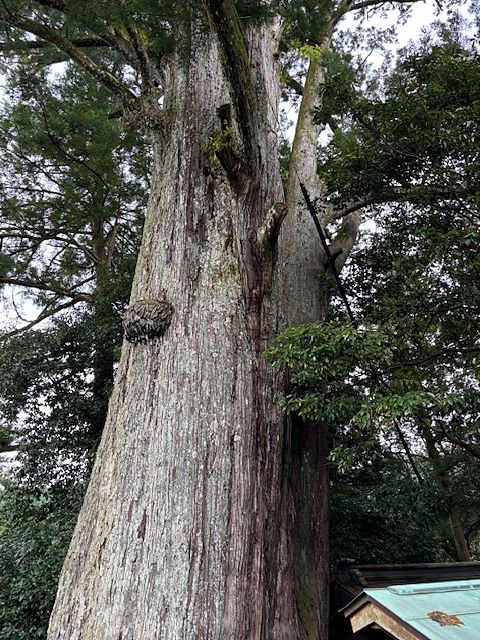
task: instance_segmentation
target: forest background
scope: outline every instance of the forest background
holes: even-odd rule
[[[478,425],[478,352],[480,171],[480,72],[477,16],[473,4],[469,13],[453,11],[393,57],[388,53],[401,25],[381,31],[364,21],[342,32],[322,60],[327,74],[316,122],[325,130],[318,160],[329,203],[344,209],[360,199],[367,223],[341,277],[353,313],[350,319],[332,277],[329,286],[333,303],[325,322],[296,327],[281,334],[265,354],[271,364],[290,371],[291,383],[284,410],[328,424],[330,444],[330,539],[332,564],[346,557],[361,562],[426,562],[478,558],[480,551],[480,499],[476,483],[480,445]],[[45,638],[60,569],[74,527],[105,418],[122,341],[122,315],[127,307],[146,206],[150,153],[146,139],[118,119],[113,98],[73,64],[54,59],[49,51],[35,51],[25,65],[4,66],[6,97],[2,111],[0,262],[0,283],[20,322],[4,329],[0,359],[0,446],[5,461],[0,498],[0,639]],[[308,46],[293,59],[284,59],[284,99],[294,106],[302,90]],[[287,115],[279,124],[282,160],[286,173],[289,148]],[[21,322],[27,299],[38,312],[35,318]],[[382,51],[383,66],[368,64],[372,51]],[[340,224],[333,220],[324,232],[333,238]]]

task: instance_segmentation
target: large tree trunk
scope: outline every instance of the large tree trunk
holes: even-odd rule
[[[316,570],[302,580],[294,565],[316,564],[315,525],[300,535],[294,518],[295,492],[303,483],[305,504],[322,485],[314,472],[315,486],[306,486],[295,463],[305,464],[305,455],[291,441],[291,431],[280,409],[281,380],[265,365],[261,354],[278,322],[278,303],[286,298],[270,291],[275,249],[259,242],[262,226],[271,207],[283,199],[276,145],[278,85],[272,39],[266,30],[249,38],[249,51],[259,109],[255,116],[258,127],[256,143],[257,165],[254,173],[233,186],[212,154],[212,137],[219,129],[218,108],[231,101],[216,46],[201,35],[186,60],[177,60],[164,106],[172,116],[167,144],[155,133],[152,191],[131,301],[167,297],[175,312],[165,335],[139,344],[125,343],[106,424],[90,483],[62,574],[49,630],[48,639],[93,640],[265,639],[324,638],[322,613],[318,608]],[[300,622],[306,603],[310,609],[308,626]],[[296,593],[296,580],[302,583],[303,594]]]

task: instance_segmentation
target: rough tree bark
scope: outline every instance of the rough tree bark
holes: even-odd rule
[[[310,224],[297,206],[297,185],[284,196],[278,161],[276,140],[279,76],[275,28],[252,28],[244,41],[241,31],[221,24],[235,19],[222,11],[229,3],[206,2],[217,39],[192,32],[189,54],[171,60],[165,76],[165,102],[162,111],[151,102],[141,116],[147,122],[153,143],[154,157],[151,196],[130,304],[167,297],[175,312],[164,336],[137,344],[125,343],[92,478],[64,566],[48,633],[49,640],[159,640],[198,639],[261,640],[322,639],[327,638],[326,433],[319,425],[290,425],[279,408],[283,381],[262,360],[262,353],[273,333],[287,324],[316,320],[322,316],[321,281],[327,269],[315,240],[292,274],[291,248],[313,237]],[[293,148],[310,161],[308,168],[293,158],[292,165],[308,184],[315,174],[314,137],[308,131],[313,102],[304,108],[304,125]],[[280,257],[276,264],[277,235],[287,207],[293,226],[282,235]],[[313,96],[321,69],[317,63],[307,87]],[[309,296],[300,313],[294,301],[303,295]]]
[[[154,135],[155,162],[149,208],[131,301],[160,297],[164,291],[174,308],[172,323],[164,337],[136,345],[125,344],[103,437],[84,504],[62,574],[48,638],[92,639],[207,638],[292,638],[298,635],[291,571],[291,507],[288,488],[288,469],[284,467],[287,430],[278,405],[279,383],[260,357],[275,323],[276,303],[269,294],[273,254],[269,234],[258,233],[273,205],[283,201],[275,138],[278,81],[271,36],[258,32],[250,38],[249,49],[258,99],[254,172],[239,167],[230,182],[212,152],[214,138],[222,136],[218,108],[232,102],[216,44],[201,38],[193,43],[188,61],[176,61],[166,96],[166,110],[175,114],[167,142],[159,133]]]
[[[310,62],[302,92],[302,98],[293,143],[285,197],[289,213],[281,229],[278,246],[278,263],[277,282],[279,290],[281,328],[320,321],[326,317],[332,276],[325,254],[309,213],[302,203],[300,181],[305,184],[313,200],[318,204],[324,202],[324,187],[318,176],[317,155],[319,137],[322,129],[314,120],[315,109],[320,106],[321,95],[320,90],[325,78],[325,70],[322,64],[321,52],[330,46],[330,33],[326,33],[318,48],[317,54]],[[304,422],[297,416],[291,416],[292,478],[290,488],[295,515],[293,533],[295,581],[299,630],[299,638],[328,638],[329,585],[328,504],[328,432],[325,424],[311,421]],[[343,219],[340,229],[331,245],[332,254],[337,254],[336,267],[340,272],[356,240],[360,217],[355,213]],[[324,207],[317,207],[323,228],[329,221],[329,211]]]

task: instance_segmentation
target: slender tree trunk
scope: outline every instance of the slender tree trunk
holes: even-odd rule
[[[434,477],[439,493],[446,502],[448,506],[448,518],[452,539],[454,543],[456,554],[457,561],[470,561],[471,558],[459,513],[455,507],[451,502],[448,473],[443,466],[435,443],[435,439],[431,431],[427,426],[423,426],[422,431],[425,441],[428,457],[432,466]]]
[[[49,630],[49,639],[116,640],[190,639],[269,640],[320,636],[299,634],[293,562],[294,545],[291,491],[292,459],[296,457],[279,404],[281,383],[260,356],[277,322],[278,302],[270,293],[273,250],[258,250],[258,231],[271,207],[283,199],[276,147],[276,71],[271,40],[265,33],[250,40],[251,63],[255,71],[256,91],[265,95],[266,110],[257,114],[260,130],[258,171],[238,189],[233,191],[211,151],[211,138],[219,128],[217,109],[230,101],[216,47],[211,44],[194,45],[189,62],[179,61],[172,73],[166,108],[173,114],[168,145],[155,136],[153,177],[148,215],[131,300],[167,298],[175,310],[165,336],[139,344],[125,343],[103,436],[90,484],[63,570]]]

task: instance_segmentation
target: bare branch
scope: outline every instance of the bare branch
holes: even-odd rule
[[[356,3],[355,0],[344,0],[339,6],[333,15],[331,23],[332,27],[335,27],[343,16],[350,12],[371,7],[380,6],[387,4],[395,5],[406,4],[414,4],[420,0],[358,0]]]
[[[353,11],[370,7],[375,6],[387,4],[386,0],[361,0],[361,1],[350,3],[347,11]],[[390,0],[388,3],[393,5],[406,4],[414,4],[420,0]]]
[[[394,200],[395,198],[398,199],[398,196],[393,197],[393,193],[387,196],[382,197],[378,196],[367,198],[352,202],[341,209],[337,211],[332,207],[328,207],[328,212],[325,217],[325,224],[329,224],[337,220],[339,220],[351,214],[359,211],[370,205],[377,204],[385,204]]]
[[[47,242],[54,241],[78,248],[87,258],[97,265],[99,258],[90,247],[78,241],[74,236],[77,231],[70,231],[61,228],[49,230],[44,228],[38,229],[32,227],[30,233],[18,227],[0,227],[0,241],[3,239],[19,239],[32,241],[32,245],[20,247],[17,253],[34,249],[38,250],[43,242]],[[80,231],[79,233],[85,233]]]
[[[415,194],[415,189],[420,185],[409,185],[401,187],[393,187],[391,191],[386,191],[377,195],[368,196],[357,201],[350,202],[341,209],[336,212],[331,206],[326,218],[326,223],[328,224],[336,220],[341,219],[368,206],[398,202],[404,202],[409,200],[409,198]],[[439,199],[460,201],[461,194],[458,190],[454,192],[450,189],[430,184],[428,186],[431,196]],[[467,194],[467,188],[464,193]]]
[[[15,53],[27,51],[33,51],[55,46],[50,42],[43,40],[35,39],[37,40],[15,41],[0,43],[0,52],[9,53]],[[77,48],[110,47],[110,44],[106,38],[94,36],[96,37],[84,37],[74,38],[69,41]]]

